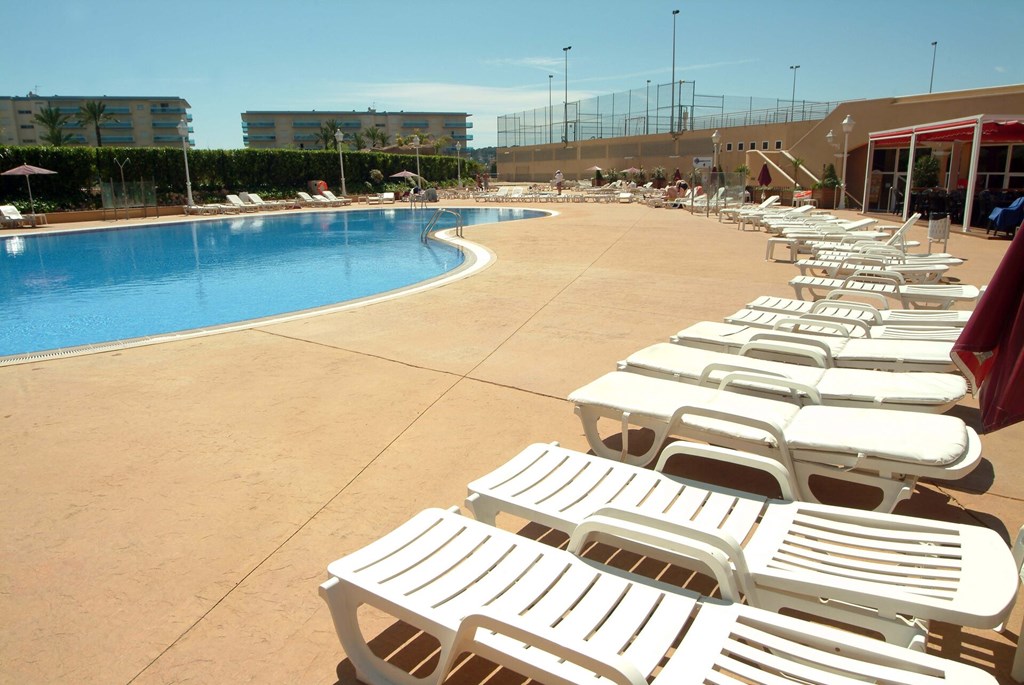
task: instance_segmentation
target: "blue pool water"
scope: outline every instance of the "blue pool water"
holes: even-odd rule
[[[464,262],[459,248],[435,241],[420,242],[420,232],[433,211],[400,209],[246,216],[125,229],[37,235],[0,239],[0,357],[203,328],[340,303],[404,287],[446,273]],[[465,225],[538,217],[545,213],[517,208],[460,209]],[[438,224],[441,228],[453,226],[454,217],[445,214]]]

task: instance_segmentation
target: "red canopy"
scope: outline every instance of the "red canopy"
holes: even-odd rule
[[[953,349],[950,356],[967,378],[979,399],[983,425],[987,433],[1024,420],[1024,239],[1020,230],[1016,235]]]
[[[891,147],[906,146],[910,144],[911,136],[916,134],[918,142],[938,142],[969,141],[973,139],[977,123],[982,122],[982,142],[1015,142],[1024,141],[1024,122],[1019,119],[1003,117],[996,115],[976,115],[972,117],[869,133],[869,140],[877,147]]]

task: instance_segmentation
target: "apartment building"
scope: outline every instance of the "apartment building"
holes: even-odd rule
[[[297,149],[317,149],[323,146],[317,136],[328,121],[335,121],[343,132],[352,133],[372,128],[383,130],[388,137],[388,145],[394,145],[398,137],[410,137],[417,133],[422,136],[430,135],[437,139],[446,136],[453,142],[441,152],[454,153],[455,142],[466,148],[474,137],[469,131],[474,125],[467,120],[472,115],[462,112],[381,112],[369,107],[365,112],[347,111],[248,111],[241,114],[244,146],[256,149],[280,148]]]
[[[106,113],[113,115],[113,119],[99,126],[103,145],[126,147],[152,147],[181,146],[181,139],[177,130],[178,123],[184,116],[192,133],[190,106],[185,99],[174,96],[153,97],[67,96],[42,96],[31,92],[26,96],[0,96],[0,144],[12,146],[44,144],[40,137],[47,132],[35,119],[35,115],[51,106],[70,118],[63,131],[72,136],[70,144],[94,146],[98,143],[93,127],[78,120],[79,108],[87,102],[100,102],[106,105]]]

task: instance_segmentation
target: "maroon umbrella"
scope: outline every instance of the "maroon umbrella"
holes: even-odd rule
[[[986,433],[1024,420],[1024,239],[1018,231],[962,333],[953,347],[951,358],[967,378],[979,400],[982,422]]]
[[[24,163],[23,165],[3,172],[0,175],[10,176],[19,175],[25,176],[28,187],[30,199],[31,213],[35,215],[34,204],[29,177],[30,175],[39,174],[56,174],[57,172],[38,167],[32,166]]]
[[[757,179],[759,186],[766,187],[770,186],[772,182],[772,179],[767,163],[764,163],[758,175]]]

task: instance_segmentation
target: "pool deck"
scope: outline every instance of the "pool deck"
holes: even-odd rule
[[[468,278],[412,295],[338,313],[193,339],[0,368],[2,436],[0,603],[0,683],[355,683],[317,589],[329,562],[379,537],[425,507],[461,505],[466,483],[498,466],[532,442],[554,441],[586,452],[587,444],[566,395],[614,367],[616,361],[699,320],[719,320],[758,295],[792,296],[793,265],[763,261],[766,236],[684,211],[629,204],[541,204],[557,217],[465,228],[465,236],[498,255],[493,265]],[[960,482],[925,482],[896,512],[989,526],[1009,541],[1024,522],[1024,472],[1019,465],[1024,423],[983,437],[984,463]],[[1024,610],[1020,597],[1004,634],[933,623],[929,651],[980,666],[1005,684]],[[950,273],[966,283],[986,284],[1009,242],[954,233],[948,251],[969,259]],[[366,631],[383,649],[409,638],[390,618],[370,612]],[[977,424],[977,403],[968,398],[952,413]],[[476,683],[483,677],[466,668],[451,682]],[[909,237],[924,241],[926,228],[917,225]]]

